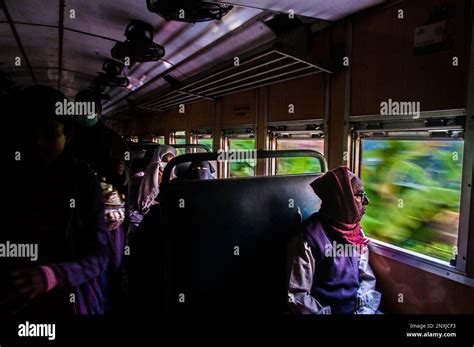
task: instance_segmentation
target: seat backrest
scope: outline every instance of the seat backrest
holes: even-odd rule
[[[184,312],[282,312],[287,310],[287,244],[296,231],[300,222],[318,210],[320,201],[309,186],[320,174],[293,176],[278,176],[199,181],[172,181],[161,191],[162,220],[167,226],[163,228],[165,248],[167,299],[169,311]]]

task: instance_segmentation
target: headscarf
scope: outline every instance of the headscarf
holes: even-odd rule
[[[351,180],[355,176],[346,166],[341,166],[337,168],[329,171],[322,176],[311,183],[311,187],[322,202],[318,215],[322,220],[324,226],[334,233],[339,235],[352,244],[359,245],[365,245],[369,242],[361,233],[361,229],[360,225],[361,215],[356,203],[352,187]]]
[[[151,206],[155,204],[155,200],[158,195],[159,191],[159,186],[158,182],[159,174],[159,168],[165,165],[162,161],[163,157],[168,154],[173,154],[171,155],[176,156],[176,150],[174,147],[167,145],[159,145],[154,152],[153,156],[150,162],[146,168],[145,172],[140,185],[138,196],[138,207],[141,212],[146,213]]]

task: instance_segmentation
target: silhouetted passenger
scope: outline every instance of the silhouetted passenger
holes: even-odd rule
[[[189,166],[185,173],[181,176],[177,179],[198,180],[203,180],[214,179],[215,168],[207,161],[193,161]]]
[[[106,212],[104,216],[108,231],[108,246],[111,257],[108,271],[110,285],[109,296],[111,300],[118,304],[121,293],[122,262],[125,243],[125,230],[123,224],[125,217],[125,209],[121,198],[127,191],[127,186],[129,179],[128,169],[124,161],[128,154],[128,149],[123,139],[116,132],[105,125],[100,119],[102,110],[100,94],[90,89],[86,89],[79,92],[75,98],[75,103],[86,103],[93,106],[95,112],[91,114],[81,114],[76,116],[76,126],[72,144],[74,155],[89,164],[101,182],[105,200]],[[91,107],[83,108],[89,111]]]
[[[5,182],[3,200],[1,212],[2,221],[0,271],[2,278],[0,292],[0,314],[18,314],[30,316],[85,314],[100,314],[104,312],[103,273],[108,264],[109,256],[107,249],[107,231],[104,219],[104,207],[102,195],[97,179],[86,163],[76,159],[68,148],[73,120],[70,115],[57,115],[55,104],[67,98],[55,89],[43,86],[35,86],[24,90],[14,113],[16,129],[15,160]]]
[[[159,192],[159,186],[161,183],[163,170],[167,163],[176,156],[176,150],[174,147],[167,145],[159,145],[156,149],[150,162],[145,170],[143,178],[141,180],[140,187],[138,193],[138,201],[137,205],[139,211],[144,214],[156,203],[156,198]]]
[[[288,294],[290,307],[294,312],[304,314],[355,314],[376,313],[380,300],[380,293],[375,290],[375,277],[368,263],[368,241],[361,230],[360,221],[366,210],[366,205],[370,202],[365,195],[361,180],[345,167],[339,167],[328,172],[313,182],[311,186],[322,202],[320,210],[307,219],[302,225],[303,230],[296,244],[296,254],[292,260]]]
[[[129,191],[128,217],[130,222],[128,234],[126,235],[130,236],[143,219],[143,217],[153,205],[157,203],[155,199],[158,196],[163,170],[166,165],[176,154],[176,150],[174,147],[167,145],[159,145],[155,150],[152,158],[144,171],[137,172],[132,176]]]
[[[103,123],[101,119],[101,113],[102,109],[99,94],[91,90],[86,89],[79,92],[76,96],[75,102],[89,102],[95,105],[95,115],[79,116],[77,118],[73,143],[73,147],[75,155],[89,164],[96,173],[100,179],[105,178],[107,182],[115,187],[122,193],[126,193],[128,180],[128,170],[125,161],[128,148],[122,137]]]

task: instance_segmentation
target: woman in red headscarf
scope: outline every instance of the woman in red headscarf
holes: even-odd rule
[[[289,301],[290,307],[294,312],[304,314],[351,314],[376,313],[380,300],[380,293],[375,290],[375,277],[368,263],[368,241],[361,230],[360,221],[364,214],[369,201],[364,192],[361,180],[346,167],[342,166],[328,172],[313,182],[311,186],[316,194],[322,201],[320,209],[303,223],[303,230],[296,243],[296,253],[292,261],[289,283]]]

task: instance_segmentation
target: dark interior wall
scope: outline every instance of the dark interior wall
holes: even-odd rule
[[[319,74],[275,84],[269,86],[269,97],[268,122],[278,121],[300,120],[324,118],[324,73]],[[294,113],[290,113],[290,104],[293,105]]]
[[[347,80],[347,74],[350,73],[349,67],[343,65],[343,59],[349,54],[346,52],[347,30],[348,23],[343,22],[331,28],[330,37],[333,44],[333,51],[335,52],[334,65],[336,68],[335,72],[329,76],[329,84],[330,92],[329,105],[328,136],[327,140],[328,144],[328,167],[332,169],[344,164],[344,153],[345,149],[344,142],[344,138],[348,136],[345,127],[345,109],[347,101],[345,97]]]
[[[380,103],[389,99],[401,101],[419,101],[422,111],[465,108],[466,76],[468,68],[469,12],[469,0],[415,0],[405,1],[388,8],[375,10],[353,18],[351,115],[380,114]],[[414,49],[415,29],[424,25],[436,9],[446,3],[455,7],[455,16],[447,20],[447,33],[452,36],[454,44],[448,49],[425,54],[415,54]],[[453,57],[459,57],[459,66],[453,66]],[[399,10],[403,10],[403,19],[399,19]]]
[[[229,126],[236,126],[245,124],[252,125],[256,123],[256,112],[257,90],[248,90],[236,94],[232,94],[222,97],[221,125],[224,127]]]
[[[189,116],[192,130],[193,129],[207,127],[212,127],[214,123],[214,114],[215,109],[213,101],[204,101],[202,102],[196,103],[189,105]]]

